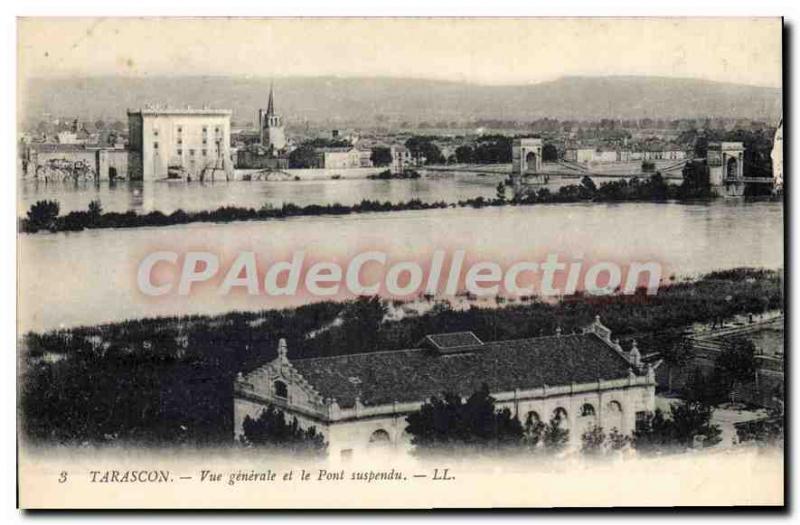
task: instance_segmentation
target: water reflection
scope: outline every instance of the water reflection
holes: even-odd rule
[[[407,201],[416,198],[426,202],[440,201],[453,202],[477,197],[494,198],[498,182],[504,179],[503,175],[480,176],[473,173],[443,174],[425,172],[421,179],[396,180],[341,179],[335,180],[195,182],[173,181],[136,182],[120,181],[115,183],[103,182],[48,182],[22,179],[19,184],[19,212],[24,214],[35,201],[46,199],[58,200],[62,213],[86,209],[91,201],[99,198],[105,211],[124,212],[130,210],[145,212],[158,210],[168,214],[180,208],[186,211],[210,210],[223,206],[234,206],[259,208],[265,205],[280,206],[286,202],[300,205],[340,203],[347,205],[354,204],[364,199],[397,202]],[[552,190],[566,184],[577,184],[577,179],[552,180],[546,187]],[[605,178],[595,177],[598,184]]]

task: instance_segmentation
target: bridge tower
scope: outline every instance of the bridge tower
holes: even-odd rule
[[[541,177],[542,165],[542,153],[543,143],[542,139],[536,138],[522,138],[513,140],[512,147],[512,169],[511,178],[514,191],[516,196],[521,188],[521,180],[523,176],[534,176]]]
[[[707,159],[709,170],[710,185],[719,195],[734,197],[743,196],[745,187],[744,174],[744,147],[742,142],[713,142],[708,144]]]

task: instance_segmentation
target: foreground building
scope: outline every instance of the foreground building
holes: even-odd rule
[[[183,179],[193,178],[198,179],[229,178],[233,175],[230,148],[230,130],[231,110],[215,109],[190,109],[145,108],[137,111],[128,111],[130,156],[128,169],[132,180],[154,180],[170,178]]]
[[[281,340],[276,359],[246,374],[239,374],[234,385],[234,435],[239,438],[245,417],[255,418],[270,404],[280,408],[290,417],[296,417],[303,428],[313,426],[323,433],[333,456],[350,456],[375,446],[409,449],[411,437],[405,432],[407,415],[419,409],[430,397],[453,391],[466,398],[486,383],[499,408],[508,407],[521,421],[547,421],[554,416],[562,417],[562,428],[569,429],[572,443],[579,443],[583,432],[596,425],[631,435],[638,419],[655,409],[655,377],[652,367],[643,364],[635,343],[628,353],[611,339],[611,332],[597,319],[581,333],[505,341],[484,342],[470,332],[429,335],[414,349],[303,359],[290,359],[285,341]]]

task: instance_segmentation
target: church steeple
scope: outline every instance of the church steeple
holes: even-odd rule
[[[276,114],[274,102],[274,93],[273,84],[271,81],[270,86],[267,108],[259,110],[259,121],[261,140],[261,145],[274,153],[285,149],[287,145],[281,116]]]
[[[267,111],[267,116],[273,116],[274,114],[273,88],[272,82],[270,85],[270,89],[269,93]]]

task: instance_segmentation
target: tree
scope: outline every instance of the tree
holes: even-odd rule
[[[533,417],[533,414],[529,414],[526,420],[523,433],[523,445],[531,449],[537,448],[540,442],[542,442],[546,425],[537,418]]]
[[[601,455],[604,451],[604,446],[606,442],[606,436],[602,427],[595,425],[581,435],[582,443],[581,452],[586,455],[595,456]]]
[[[496,198],[501,202],[505,202],[506,200],[506,188],[505,184],[501,181],[502,182],[499,182],[496,188]]]
[[[317,166],[317,155],[314,147],[309,145],[301,145],[289,154],[289,164],[290,168],[303,169],[313,168]]]
[[[684,338],[675,343],[667,347],[661,352],[661,356],[667,366],[668,381],[668,391],[672,391],[673,368],[682,368],[688,364],[692,357],[692,344],[688,339]]]
[[[704,373],[699,367],[695,367],[690,371],[681,391],[681,397],[688,402],[695,402],[713,406],[725,401],[729,392],[729,386],[727,386],[718,372]]]
[[[581,193],[587,198],[591,198],[595,195],[597,191],[597,187],[595,183],[592,178],[587,175],[587,176],[582,177],[580,184],[581,188]]]
[[[372,148],[372,149],[370,158],[374,166],[387,166],[391,164],[392,158],[391,150],[389,147],[379,146]]]
[[[607,439],[609,448],[613,451],[621,450],[625,448],[630,444],[631,440],[630,436],[624,435],[619,432],[617,428],[612,428],[611,432],[608,434]]]
[[[503,163],[507,163],[511,162],[512,145],[512,139],[506,136],[497,134],[499,135],[485,135],[480,137],[477,141],[474,147],[474,162],[486,164]]]
[[[412,437],[411,441],[417,452],[441,451],[453,447],[474,447],[482,450],[520,445],[522,441],[523,429],[518,419],[508,409],[496,410],[495,401],[490,395],[488,385],[484,384],[464,402],[459,395],[447,392],[441,398],[433,397],[421,406],[419,410],[408,415],[406,419],[408,425],[406,430]]]
[[[633,446],[637,451],[645,453],[658,453],[669,449],[674,448],[673,430],[669,420],[665,416],[661,409],[657,408],[654,412],[648,413],[642,421],[638,422],[632,440]]]
[[[695,437],[699,435],[704,437],[703,446],[708,447],[719,443],[721,431],[718,426],[710,423],[714,408],[704,403],[694,402],[675,403],[671,408],[671,417],[674,430],[673,434],[678,443],[688,447],[692,446]]]
[[[720,380],[730,391],[737,382],[742,383],[753,381],[755,374],[756,367],[755,358],[755,345],[751,340],[745,337],[737,337],[728,340],[724,346],[722,351],[715,361],[715,372],[718,376]]]
[[[106,125],[106,124],[102,119],[98,119],[94,124],[96,130],[100,131],[105,129]]]
[[[53,229],[60,210],[58,201],[42,200],[33,204],[27,213],[28,227],[34,232],[43,229]]]
[[[696,401],[681,401],[670,406],[670,418],[665,417],[662,411],[658,409],[638,424],[634,433],[633,444],[637,450],[646,453],[654,453],[680,451],[693,446],[696,436],[703,436],[703,447],[709,447],[719,443],[721,431],[718,426],[710,423],[714,408],[704,403]]]
[[[710,176],[708,167],[705,160],[691,160],[686,163],[682,171],[683,180],[680,189],[681,195],[685,198],[705,198],[711,196]]]
[[[101,216],[103,211],[101,201],[96,199],[97,200],[93,200],[89,203],[88,210],[90,215],[93,219],[97,219]]]
[[[561,428],[562,418],[560,415],[554,415],[544,429],[543,438],[543,443],[545,448],[552,452],[556,452],[562,449],[567,445],[569,438],[569,430]]]
[[[558,160],[558,151],[555,145],[547,143],[543,146],[542,151],[542,162],[554,162]]]
[[[475,161],[473,149],[469,146],[463,145],[456,148],[455,153],[456,162],[461,163],[472,163]]]
[[[270,405],[261,412],[256,420],[247,415],[243,421],[241,441],[245,446],[264,447],[271,447],[294,453],[317,455],[324,455],[327,447],[323,435],[317,432],[316,427],[310,427],[306,429],[301,428],[295,416],[289,424],[284,411]]]
[[[669,190],[667,182],[664,179],[660,172],[656,172],[655,174],[651,175],[647,182],[646,190],[650,197],[655,200],[666,200],[669,194]]]
[[[440,164],[445,162],[445,159],[441,152],[440,148],[433,142],[433,137],[423,136],[413,136],[406,140],[405,146],[409,149],[413,158],[418,159],[424,159],[425,164]]]

